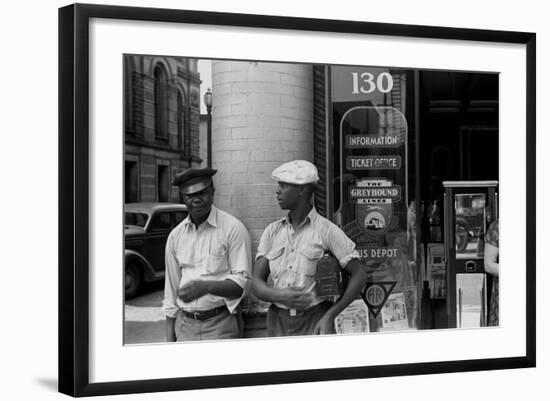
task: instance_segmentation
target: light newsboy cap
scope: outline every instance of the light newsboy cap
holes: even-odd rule
[[[172,185],[179,185],[180,187],[181,194],[185,195],[199,192],[211,185],[212,181],[212,176],[216,174],[217,170],[210,168],[190,168],[176,174],[173,181]]]
[[[316,183],[319,181],[318,170],[311,162],[303,160],[295,160],[283,164],[275,169],[272,173],[272,178],[279,182],[288,183],[298,185],[303,185],[312,183]]]

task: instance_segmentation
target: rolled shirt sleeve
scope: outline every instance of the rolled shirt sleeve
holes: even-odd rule
[[[265,257],[265,256],[269,250],[270,250],[272,241],[271,234],[273,224],[270,224],[263,232],[261,236],[257,251],[255,258],[255,260],[257,260],[261,257]]]
[[[224,298],[229,311],[233,313],[242,299],[249,293],[251,285],[252,266],[251,263],[252,258],[250,237],[248,232],[242,223],[238,221],[232,228],[229,234],[228,262],[230,271],[227,278],[238,284],[244,290],[239,298]]]
[[[325,239],[327,247],[330,251],[337,259],[341,267],[345,268],[349,262],[353,259],[359,258],[359,254],[356,250],[356,245],[339,227],[331,223],[326,232],[326,237]]]
[[[173,236],[173,230],[167,240],[165,254],[165,279],[164,298],[162,303],[162,307],[166,316],[166,317],[175,318],[179,309],[177,305],[177,293],[181,277],[181,273],[175,254]]]

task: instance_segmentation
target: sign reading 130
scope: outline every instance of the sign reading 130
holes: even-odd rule
[[[359,93],[367,94],[371,93],[377,90],[382,93],[387,93],[391,91],[393,87],[393,79],[390,73],[386,72],[382,72],[375,77],[375,75],[369,72],[364,72],[360,74],[357,72],[352,72],[353,84],[353,94],[361,94]]]

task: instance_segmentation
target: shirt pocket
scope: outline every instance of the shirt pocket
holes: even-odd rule
[[[274,279],[277,279],[281,273],[283,269],[284,263],[283,264],[284,259],[284,255],[285,247],[278,247],[266,253],[265,258],[269,261],[269,265],[270,273]]]
[[[228,263],[228,254],[227,247],[221,246],[214,249],[210,250],[207,256],[203,260],[203,265],[201,271],[201,276],[219,276],[224,274],[228,272],[229,268]]]
[[[319,248],[311,247],[307,247],[300,249],[301,262],[301,266],[300,273],[305,276],[315,276],[318,262],[324,254],[324,250]]]
[[[187,270],[195,268],[195,264],[189,256],[187,252],[183,251],[180,251],[176,253],[176,259],[179,267],[183,272],[183,269],[187,269]]]

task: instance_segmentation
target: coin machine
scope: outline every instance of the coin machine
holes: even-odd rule
[[[444,181],[444,257],[447,267],[446,313],[449,328],[466,328],[487,326],[488,297],[491,281],[484,269],[484,241],[487,228],[498,216],[498,181]]]

